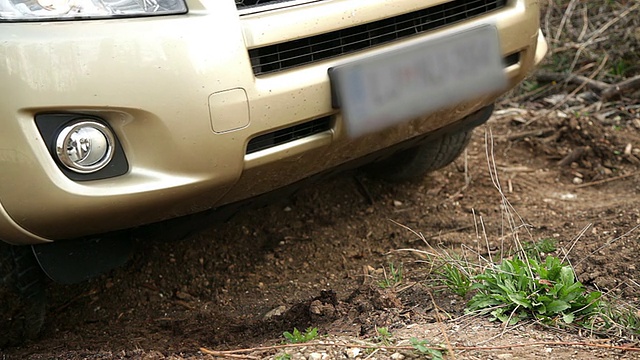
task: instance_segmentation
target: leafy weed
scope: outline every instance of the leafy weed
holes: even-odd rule
[[[293,332],[284,332],[283,335],[288,343],[296,344],[308,342],[317,338],[318,334],[318,328],[308,328],[305,332],[301,332],[296,328],[294,328]]]

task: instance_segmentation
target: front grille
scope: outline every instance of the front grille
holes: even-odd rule
[[[331,116],[327,116],[322,118],[321,118],[279,130],[259,136],[250,140],[247,146],[246,154],[250,154],[262,150],[286,143],[326,131],[331,128]]]
[[[235,0],[236,6],[239,9],[249,8],[254,7],[261,6],[269,4],[276,4],[280,3],[289,2],[293,0]]]
[[[257,75],[265,74],[295,67],[369,48],[456,23],[505,7],[507,0],[456,0],[432,7],[369,23],[310,37],[249,50],[253,71]]]

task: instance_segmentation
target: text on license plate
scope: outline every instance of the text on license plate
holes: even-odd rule
[[[495,27],[487,25],[437,39],[426,41],[340,65],[330,69],[329,74],[335,98],[341,109],[349,135],[354,137],[374,131],[436,111],[485,94],[490,94],[505,89],[507,82],[504,72],[497,31]]]

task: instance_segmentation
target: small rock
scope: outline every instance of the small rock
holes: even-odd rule
[[[264,320],[268,320],[274,317],[275,316],[279,316],[285,313],[286,309],[286,306],[282,305],[271,310],[265,314],[263,318]]]
[[[574,177],[572,181],[572,183],[578,185],[583,183],[583,179],[579,177]]]
[[[396,360],[401,360],[405,359],[405,356],[402,354],[397,352],[391,355],[391,359]]]
[[[359,356],[361,352],[361,349],[359,348],[349,348],[346,352],[348,358],[355,358]]]
[[[193,296],[188,293],[180,291],[176,291],[176,294],[175,294],[178,299],[185,301],[192,301],[196,300]]]
[[[500,359],[509,359],[513,358],[513,354],[507,353],[503,354],[499,354],[496,356]]]
[[[323,359],[323,355],[317,352],[312,352],[314,353],[310,353],[308,357],[309,360],[319,360]]]
[[[334,306],[330,304],[326,304],[319,300],[314,300],[309,306],[309,310],[312,314],[322,316],[331,316],[334,314],[335,310]]]
[[[402,206],[404,204],[401,201],[397,200],[393,200],[393,206],[396,207]]]

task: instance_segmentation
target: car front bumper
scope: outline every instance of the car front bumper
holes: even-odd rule
[[[268,75],[255,76],[246,49],[269,44],[293,29],[311,33],[326,31],[323,27],[336,26],[342,21],[365,22],[378,16],[374,8],[401,13],[415,8],[417,1],[396,1],[392,11],[383,5],[390,1],[371,0],[362,11],[353,1],[321,2],[264,13],[239,15],[233,1],[191,1],[186,15],[149,18],[35,23],[0,23],[0,50],[5,64],[0,69],[0,193],[0,239],[17,244],[33,244],[113,231],[185,215],[242,200],[295,182],[320,172],[455,122],[494,101],[500,94],[491,93],[470,101],[379,132],[352,139],[346,136],[341,114],[332,107],[328,68],[382,51],[389,47],[490,24],[498,29],[503,57],[518,54],[517,61],[504,68],[510,87],[514,87],[546,53],[546,43],[539,30],[537,1],[514,0],[504,9],[473,20],[386,45]],[[100,117],[114,130],[130,165],[125,175],[94,181],[73,181],[63,174],[46,147],[33,118],[42,113],[76,113]],[[326,131],[247,154],[247,144],[257,136],[317,119],[328,119],[330,126]],[[309,26],[309,5],[326,18],[319,25]],[[362,15],[345,20],[344,14],[360,10]]]

